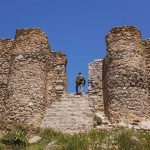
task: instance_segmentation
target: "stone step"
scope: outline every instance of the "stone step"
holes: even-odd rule
[[[72,133],[81,132],[87,131],[93,128],[93,108],[91,103],[88,98],[89,98],[87,94],[83,94],[83,96],[71,94],[64,94],[60,100],[52,102],[47,108],[46,113],[42,122],[41,125],[42,128],[52,128],[59,131],[68,132],[74,132]]]

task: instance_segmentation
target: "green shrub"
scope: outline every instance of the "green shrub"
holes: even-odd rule
[[[102,123],[102,119],[96,115],[94,115],[94,121],[95,121],[97,125],[101,125]]]
[[[28,140],[27,140],[26,136],[23,131],[19,130],[18,130],[14,132],[9,132],[1,139],[2,143],[10,146],[26,146],[28,144]]]

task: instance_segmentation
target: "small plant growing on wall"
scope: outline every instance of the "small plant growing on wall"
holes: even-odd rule
[[[94,120],[96,123],[96,125],[101,125],[102,123],[102,119],[96,115],[94,115]]]

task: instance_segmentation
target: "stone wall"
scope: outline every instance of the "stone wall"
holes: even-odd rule
[[[16,35],[15,41],[14,42],[14,46],[12,50],[11,72],[11,73],[9,81],[9,87],[11,95],[9,99],[7,99],[6,109],[8,110],[6,115],[9,119],[13,120],[17,120],[23,122],[32,122],[39,119],[44,108],[46,104],[45,98],[46,84],[46,55],[49,51],[48,43],[47,39],[41,31],[42,30],[36,29],[20,29],[22,30],[17,30]]]
[[[11,49],[10,49],[12,46],[14,40],[12,39],[0,39],[0,116],[3,116],[5,112],[5,102],[6,104],[5,99],[9,96],[8,89],[8,84],[10,72],[10,68],[11,54]]]
[[[106,95],[105,103],[107,106],[108,117],[113,121],[126,120],[126,121],[130,120],[131,121],[136,119],[141,120],[149,117],[148,113],[150,109],[149,109],[147,81],[145,63],[144,51],[144,47],[141,40],[141,35],[137,28],[130,26],[123,26],[114,28],[107,34],[106,38],[107,54],[105,60],[107,66],[105,72],[106,84],[105,91],[107,91]]]
[[[48,40],[45,34],[41,29],[36,28],[34,29],[20,29],[16,31],[16,36],[13,42],[13,46],[10,46],[10,48],[5,48],[0,42],[0,46],[9,54],[9,62],[6,57],[3,61],[3,52],[0,59],[3,65],[0,69],[2,73],[1,78],[7,73],[5,78],[7,83],[8,90],[4,94],[4,96],[1,96],[1,103],[5,102],[5,106],[1,105],[0,110],[2,106],[7,110],[4,115],[10,120],[14,120],[37,125],[41,120],[45,110],[47,106],[47,102],[55,100],[59,97],[65,92],[67,87],[66,72],[66,63],[67,63],[65,55],[59,52],[51,52],[51,49],[49,45]],[[50,85],[54,84],[54,89],[50,92]],[[7,93],[10,97],[5,97]],[[53,95],[55,95],[55,99],[52,99]],[[6,66],[4,73],[4,66]],[[1,93],[4,89],[2,87]],[[9,73],[7,70],[8,67]]]
[[[99,59],[94,61],[88,65],[88,74],[89,72],[88,78],[89,82],[88,80],[88,87],[89,99],[93,102],[94,110],[97,111],[104,111],[103,93],[102,84],[102,61],[103,60]]]
[[[150,39],[145,39],[144,41],[143,39],[143,44],[145,47],[145,56],[146,68],[147,80],[148,84],[149,96],[150,99]],[[150,105],[150,102],[149,103]]]
[[[15,39],[0,39],[0,117],[5,117],[10,120],[20,121],[29,124],[39,125],[43,118],[47,107],[50,113],[52,104],[58,104],[63,95],[67,93],[67,78],[66,69],[67,61],[66,56],[59,51],[57,52],[53,52],[48,42],[48,38],[42,30],[37,28],[32,29],[17,29]],[[93,111],[100,111],[104,112],[111,122],[117,122],[122,121],[130,122],[146,120],[150,117],[150,61],[150,40],[148,39],[142,41],[140,32],[137,28],[130,26],[115,27],[106,35],[107,56],[102,60],[96,60],[88,65],[89,72],[88,87],[88,97],[86,103],[88,101],[92,102]],[[53,112],[58,109],[54,108]],[[76,98],[72,100],[76,101]]]
[[[46,98],[48,103],[50,102],[51,104],[51,102],[59,100],[59,99],[63,94],[67,92],[67,77],[66,70],[67,60],[65,55],[60,52],[53,52],[52,54],[55,60],[55,64],[56,63],[53,67],[48,69],[47,78],[47,85],[46,90],[47,88]]]
[[[67,79],[66,68],[67,62],[66,55],[62,54],[59,50],[58,52],[53,52],[53,54],[56,59],[57,64],[55,68],[56,73],[58,76],[56,82],[57,82],[55,86],[55,90],[57,91],[57,94],[61,96],[64,92],[64,91],[67,92]]]

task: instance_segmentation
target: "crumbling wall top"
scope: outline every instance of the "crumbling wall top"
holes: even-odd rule
[[[47,53],[50,53],[51,49],[49,43],[48,44],[48,39],[45,33],[39,28],[30,28],[28,29],[17,29],[16,31],[15,44],[14,53],[26,52],[30,52],[41,51],[41,50]]]
[[[5,48],[8,47],[9,47],[13,44],[14,40],[15,39],[0,39],[0,50],[3,49],[4,46]]]
[[[142,41],[145,47],[146,46],[150,46],[150,38],[146,39],[142,40]]]
[[[0,39],[0,56],[2,57],[7,54],[9,54],[10,56],[11,49],[10,49],[13,43],[14,43],[14,39]]]
[[[112,35],[117,35],[122,33],[122,34],[126,32],[130,32],[131,36],[133,34],[139,35],[140,37],[141,33],[139,29],[138,31],[138,28],[134,26],[122,26],[118,27],[115,27],[110,30],[106,36],[107,38]]]
[[[43,29],[37,28],[19,28],[21,29],[16,29],[16,38],[24,37],[28,37],[32,35],[32,36],[37,35],[41,35],[43,37],[47,38],[46,34],[41,30]]]
[[[111,29],[106,36],[106,43],[116,42],[117,40],[121,40],[123,39],[129,41],[129,40],[133,40],[139,38],[137,39],[141,39],[141,33],[136,27],[132,26],[119,26],[121,27],[116,27]]]
[[[67,65],[67,62],[66,55],[59,51],[55,52],[52,52],[52,53],[54,56],[56,60],[59,65]]]
[[[128,51],[132,51],[137,50],[137,49],[141,51],[143,54],[143,50],[141,37],[141,33],[136,27],[132,26],[123,26],[119,27],[116,27],[111,29],[106,36],[106,42],[107,52],[113,52],[111,51],[115,52],[126,51],[128,49]],[[125,49],[123,49],[124,45],[125,45],[129,48]],[[140,49],[137,47],[142,47]],[[135,46],[138,48],[135,49]]]

